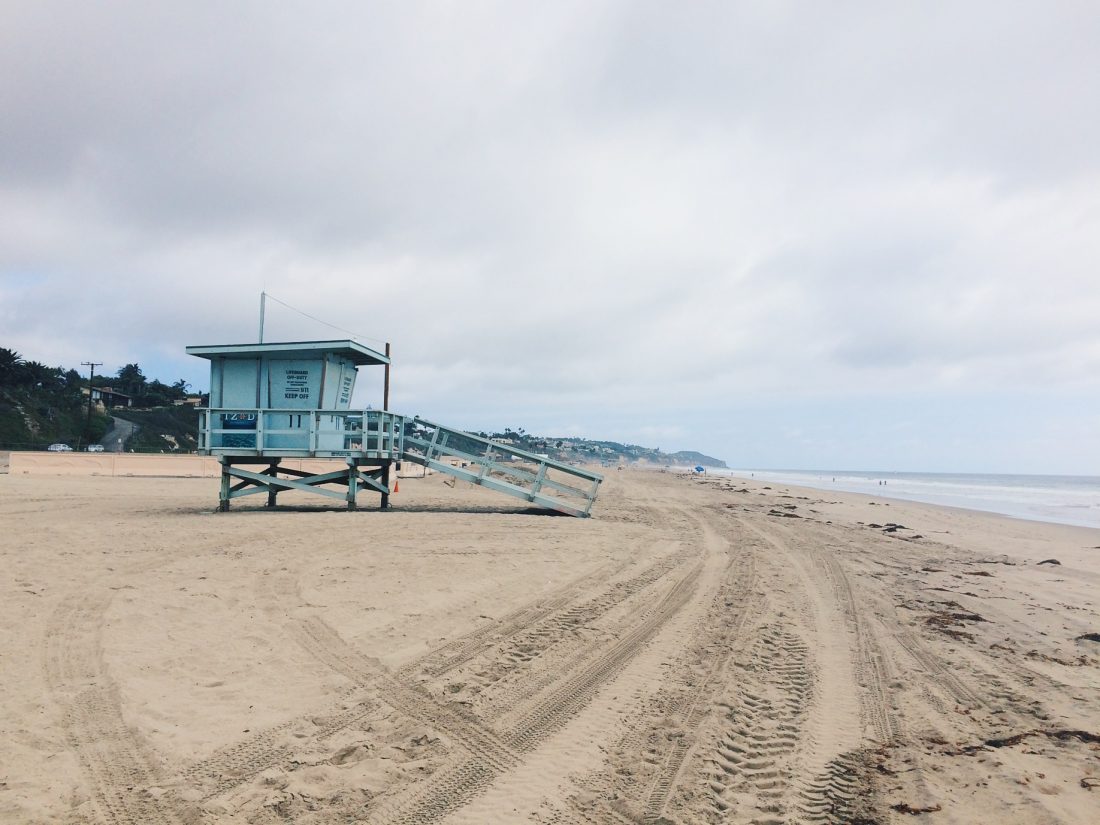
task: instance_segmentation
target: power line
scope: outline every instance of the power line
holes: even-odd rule
[[[358,333],[327,322],[286,303],[279,299],[269,293],[265,293],[267,298],[276,302],[291,310],[296,312],[303,316],[321,324],[345,333],[355,338],[362,339],[378,343],[386,343],[385,341]]]

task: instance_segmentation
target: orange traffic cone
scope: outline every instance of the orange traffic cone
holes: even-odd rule
[[[394,488],[393,492],[396,494],[399,490],[399,483],[398,479],[395,479],[394,484]]]

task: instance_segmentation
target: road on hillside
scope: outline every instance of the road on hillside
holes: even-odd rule
[[[112,416],[112,426],[99,443],[103,444],[107,452],[121,452],[127,440],[131,437],[140,429],[138,424]]]

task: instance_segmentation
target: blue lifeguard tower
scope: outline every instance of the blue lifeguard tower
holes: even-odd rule
[[[350,340],[198,346],[187,347],[187,353],[210,360],[210,407],[201,411],[199,453],[218,456],[222,466],[221,510],[226,510],[233,498],[267,491],[269,507],[275,505],[278,491],[298,489],[347,500],[348,509],[355,509],[360,485],[381,492],[383,509],[389,504],[391,466],[400,459],[401,428],[397,416],[381,411],[351,412],[350,405],[359,366],[389,366],[389,357]],[[284,457],[343,459],[342,468],[321,474],[280,466]],[[344,494],[319,486],[328,484],[346,485]],[[267,465],[260,473],[244,468],[249,465]]]
[[[350,511],[356,509],[358,493],[365,488],[381,494],[381,508],[387,509],[400,461],[408,461],[520,498],[537,506],[580,517],[588,516],[603,477],[590,471],[416,417],[408,417],[385,410],[351,410],[351,402],[359,366],[382,366],[386,368],[387,404],[390,356],[351,340],[322,341],[189,346],[186,353],[210,360],[210,406],[200,410],[199,454],[217,456],[222,467],[219,510],[228,510],[232,499],[266,492],[268,507],[275,507],[278,492],[297,490],[343,500]],[[321,472],[283,465],[285,458],[330,460],[332,468]]]

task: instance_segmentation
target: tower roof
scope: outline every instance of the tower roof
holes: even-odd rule
[[[328,353],[345,357],[358,366],[367,365],[384,365],[390,363],[390,359],[385,355],[351,340],[334,340],[328,341],[285,342],[215,345],[195,345],[186,347],[186,352],[195,356],[212,360],[219,358],[242,359],[255,359],[260,357],[293,359],[305,356],[320,356]]]

